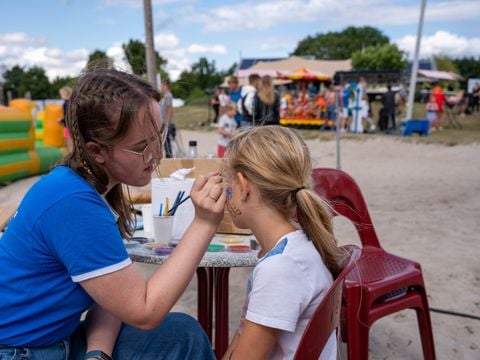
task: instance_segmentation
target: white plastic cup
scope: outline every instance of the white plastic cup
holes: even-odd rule
[[[153,233],[153,224],[152,205],[150,204],[146,204],[141,207],[144,230],[145,234],[152,235]]]
[[[173,232],[174,216],[165,216],[153,215],[153,223],[154,237],[156,242],[169,244],[172,237]]]
[[[191,189],[194,179],[190,178],[182,180],[178,180],[171,178],[152,178],[152,211],[153,215],[160,215],[159,212],[160,204],[163,203],[163,209],[165,209],[165,201],[167,196],[170,201],[169,206],[172,206],[179,191],[185,191],[184,198],[190,194]],[[173,228],[173,238],[177,242],[181,239],[184,233],[194,218],[195,212],[191,199],[189,199],[178,207],[175,213],[175,218]]]

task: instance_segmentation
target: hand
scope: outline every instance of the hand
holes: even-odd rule
[[[222,178],[218,172],[211,172],[207,176],[203,175],[198,176],[194,182],[190,195],[195,209],[195,217],[199,220],[207,222],[217,227],[223,217],[226,200],[226,196],[222,184]]]

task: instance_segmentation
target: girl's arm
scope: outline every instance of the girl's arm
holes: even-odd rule
[[[120,328],[122,322],[97,305],[96,305],[88,311],[85,324],[87,344],[87,352],[94,350],[100,350],[112,357],[114,347]]]
[[[217,132],[222,135],[228,137],[232,136],[231,135],[231,132],[227,131],[226,131],[224,127],[220,127],[222,128],[218,128]]]
[[[184,291],[195,273],[196,269],[217,229],[220,222],[223,217],[226,198],[221,183],[221,176],[199,176],[192,185],[191,197],[195,207],[195,217],[185,233],[182,239],[165,263],[161,265],[151,278],[146,281],[138,272],[133,264],[114,272],[80,282],[82,286],[95,301],[99,305],[121,321],[141,329],[152,329],[159,325],[163,318],[170,310]]]
[[[272,351],[278,337],[278,330],[276,329],[264,326],[245,320],[244,320],[241,334],[237,332],[224,357],[224,360],[234,360],[247,359],[251,360],[260,359],[266,359]]]

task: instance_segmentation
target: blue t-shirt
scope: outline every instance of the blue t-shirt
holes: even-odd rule
[[[237,87],[239,88],[235,91],[231,91],[230,89],[229,95],[231,102],[235,103],[233,104],[238,104],[238,102],[241,98],[241,95],[242,87]],[[239,126],[242,118],[242,114],[237,111],[237,112],[235,115],[235,119],[237,123],[238,127]]]
[[[10,346],[24,346],[33,347],[48,346],[70,336],[79,324],[81,313],[93,306],[93,300],[83,289],[79,282],[119,270],[131,264],[116,222],[116,217],[106,202],[91,185],[70,168],[62,166],[56,168],[48,175],[43,177],[28,191],[0,241],[0,344]]]

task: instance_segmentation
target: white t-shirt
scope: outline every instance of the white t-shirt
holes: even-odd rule
[[[261,259],[252,271],[247,283],[246,296],[242,317],[252,322],[281,330],[277,341],[269,359],[292,359],[301,338],[308,323],[325,294],[333,283],[332,275],[326,267],[312,242],[308,240],[302,229],[288,234],[278,241],[275,247]],[[320,360],[335,360],[337,355],[337,348],[336,335],[334,331],[327,342],[320,356]]]
[[[224,94],[220,94],[219,97],[219,101],[220,107],[225,107],[230,101],[230,97],[228,95]]]
[[[230,133],[236,130],[237,126],[237,123],[233,117],[229,117],[226,113],[220,117],[218,124],[218,128],[222,128]],[[220,134],[218,141],[218,145],[226,147],[228,143],[230,138]]]

